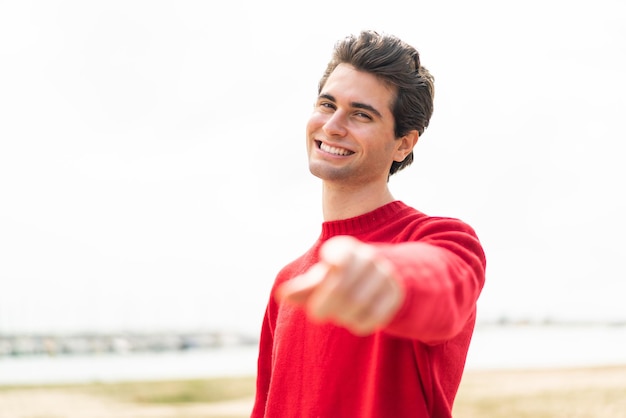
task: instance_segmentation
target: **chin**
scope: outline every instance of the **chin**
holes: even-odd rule
[[[324,181],[341,181],[346,179],[350,177],[350,174],[343,170],[331,167],[325,166],[320,165],[322,164],[310,164],[309,169],[310,173]]]

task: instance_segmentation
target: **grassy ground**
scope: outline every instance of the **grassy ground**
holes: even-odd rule
[[[249,417],[254,391],[254,377],[156,382],[135,382],[43,387],[0,387],[0,418],[240,418]],[[615,367],[576,369],[497,371],[468,371],[465,375],[455,403],[454,418],[512,418],[626,418],[626,366]]]
[[[198,403],[210,403],[250,397],[254,395],[255,381],[254,377],[240,377],[236,378],[204,379],[174,381],[138,382],[130,382],[81,386],[74,386],[74,390],[80,390],[98,396],[107,396],[124,401],[146,404],[175,404]]]
[[[455,403],[455,417],[464,418],[488,417],[493,418],[513,417],[518,418],[626,418],[626,366],[598,368],[496,371],[466,372]]]

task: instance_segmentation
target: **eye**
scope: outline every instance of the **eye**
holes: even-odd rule
[[[367,113],[363,112],[355,112],[355,116],[361,119],[372,120],[374,119]]]
[[[318,103],[318,106],[322,108],[335,110],[336,109],[336,105],[334,103],[327,101],[323,101]]]

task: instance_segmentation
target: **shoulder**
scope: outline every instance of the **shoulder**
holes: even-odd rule
[[[439,247],[446,248],[455,252],[468,252],[473,254],[479,258],[484,265],[485,254],[477,233],[472,226],[463,220],[458,218],[443,216],[433,216],[427,215],[413,208],[407,206],[403,212],[405,215],[398,219],[398,225],[393,229],[391,242],[403,242],[416,241],[430,244]]]
[[[395,227],[400,230],[418,240],[427,236],[454,232],[472,235],[476,237],[476,232],[468,223],[458,218],[446,216],[436,216],[428,215],[410,206],[403,204],[402,209],[393,220],[390,224],[396,224]]]

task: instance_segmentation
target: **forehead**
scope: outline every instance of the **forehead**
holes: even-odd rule
[[[393,88],[371,73],[360,71],[348,64],[342,63],[337,66],[329,76],[320,93],[332,95],[339,102],[355,103],[355,102],[367,104],[374,107],[381,113],[386,112],[390,113],[395,96],[395,92]]]

